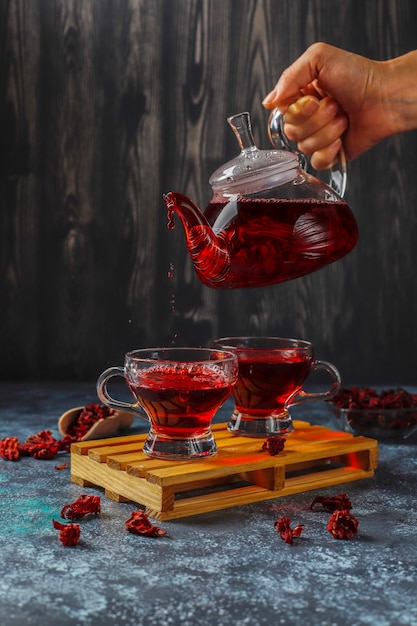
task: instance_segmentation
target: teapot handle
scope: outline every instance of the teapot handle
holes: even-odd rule
[[[296,148],[296,144],[288,139],[284,131],[284,117],[278,109],[274,109],[271,113],[268,120],[268,135],[273,146],[278,149],[288,150],[296,154],[298,158],[301,167],[306,171],[308,162],[306,156]],[[346,159],[343,147],[339,151],[337,163],[330,169],[330,176],[329,185],[339,196],[343,198],[346,189],[347,179]]]

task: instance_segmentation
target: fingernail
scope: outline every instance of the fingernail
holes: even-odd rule
[[[275,93],[276,92],[272,91],[263,99],[262,103],[263,105],[268,104],[270,104],[274,99]]]
[[[304,102],[302,104],[301,109],[302,113],[308,116],[312,115],[318,108],[319,104],[317,100],[313,98],[309,98]]]
[[[336,115],[339,109],[338,103],[334,100],[330,98],[329,98],[325,104],[325,109],[328,114],[333,116]]]

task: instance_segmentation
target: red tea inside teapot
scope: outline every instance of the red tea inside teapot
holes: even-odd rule
[[[284,150],[258,150],[254,144],[248,112],[228,119],[238,138],[241,149],[240,155],[215,172],[210,179],[213,190],[213,197],[204,213],[188,198],[182,194],[170,192],[164,196],[169,215],[178,214],[184,228],[188,250],[196,272],[202,282],[210,287],[221,288],[259,287],[292,279],[311,273],[341,258],[353,249],[358,237],[356,221],[348,205],[335,190],[303,170],[295,154]]]

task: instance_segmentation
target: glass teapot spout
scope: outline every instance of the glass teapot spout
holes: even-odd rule
[[[231,268],[230,251],[227,239],[220,234],[216,235],[202,211],[184,194],[169,191],[164,197],[169,219],[172,220],[174,213],[179,216],[185,232],[187,248],[197,274],[202,283],[210,287],[218,287],[226,280]]]

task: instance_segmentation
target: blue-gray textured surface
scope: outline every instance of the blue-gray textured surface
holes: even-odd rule
[[[155,539],[126,533],[124,522],[138,505],[107,500],[99,489],[84,489],[70,482],[69,470],[55,471],[54,466],[70,458],[68,454],[47,462],[24,458],[15,463],[0,460],[0,622],[2,626],[47,625],[119,626],[130,625],[162,626],[285,625],[355,626],[359,625],[388,626],[417,625],[417,551],[415,482],[417,475],[417,440],[402,444],[381,444],[376,477],[339,486],[168,522],[155,522],[169,531],[166,537]],[[49,427],[58,436],[56,425],[59,414],[71,407],[97,401],[93,384],[38,384],[14,383],[0,385],[0,437],[17,436],[23,440],[30,434]],[[81,521],[81,539],[77,547],[65,548],[60,543],[50,520],[58,518],[63,505],[76,499],[82,492],[101,495],[102,515]],[[335,540],[326,530],[328,512],[308,510],[313,497],[346,491],[353,504],[353,512],[359,520],[359,532],[353,540]],[[285,544],[274,530],[274,523],[281,514],[290,517],[293,524],[305,523],[305,533],[291,545]],[[323,422],[331,418],[323,403],[297,409],[297,416]],[[216,420],[225,421],[229,407],[224,408]],[[131,432],[144,429],[138,419]]]

